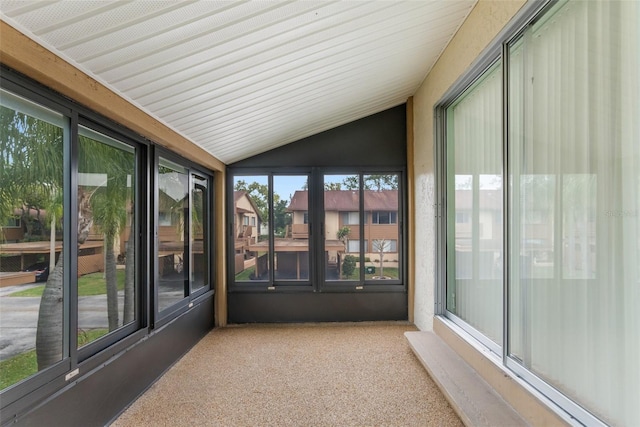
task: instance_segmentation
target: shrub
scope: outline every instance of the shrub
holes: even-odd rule
[[[342,266],[342,274],[348,278],[352,275],[356,267],[356,257],[350,255],[346,255],[344,259]]]

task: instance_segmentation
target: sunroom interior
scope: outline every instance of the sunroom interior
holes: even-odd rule
[[[531,425],[638,425],[640,415],[640,206],[640,4],[626,1],[450,0],[445,1],[301,2],[71,2],[3,1],[0,5],[0,117],[2,152],[0,178],[0,255],[1,425],[106,425],[116,417],[208,332],[231,324],[389,321],[407,321],[420,331],[407,335],[409,344],[433,377],[439,375],[428,355],[442,346]],[[12,362],[29,356],[31,367],[15,374]]]

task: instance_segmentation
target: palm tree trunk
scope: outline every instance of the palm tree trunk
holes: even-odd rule
[[[107,299],[107,307],[109,331],[113,331],[117,329],[119,325],[118,300],[118,295],[116,269],[116,263],[115,254],[113,249],[114,241],[114,235],[110,233],[105,236],[106,243],[105,264],[106,287]]]
[[[50,254],[49,267],[49,271],[53,271],[55,267],[55,242],[56,226],[55,215],[52,215],[50,230]]]
[[[54,364],[62,359],[63,337],[63,256],[62,252],[57,262],[46,283],[40,303],[36,336],[36,353],[38,366],[38,370],[42,370]]]
[[[134,232],[134,227],[131,225],[129,236],[126,245],[125,272],[124,299],[124,303],[123,324],[127,324],[135,320],[135,255]]]

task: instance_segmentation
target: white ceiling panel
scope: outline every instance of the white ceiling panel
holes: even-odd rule
[[[79,0],[47,1],[1,0],[0,17],[4,20],[226,163],[231,163],[403,103],[413,94],[474,5],[476,0],[348,1],[275,1]]]

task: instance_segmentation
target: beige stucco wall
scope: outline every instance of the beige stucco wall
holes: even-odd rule
[[[434,203],[434,145],[433,110],[435,105],[452,84],[463,74],[509,21],[527,1],[521,0],[504,0],[498,1],[480,0],[443,53],[414,96],[413,101],[414,140],[415,216],[415,278],[414,323],[422,330],[432,330],[434,310],[435,242]]]

